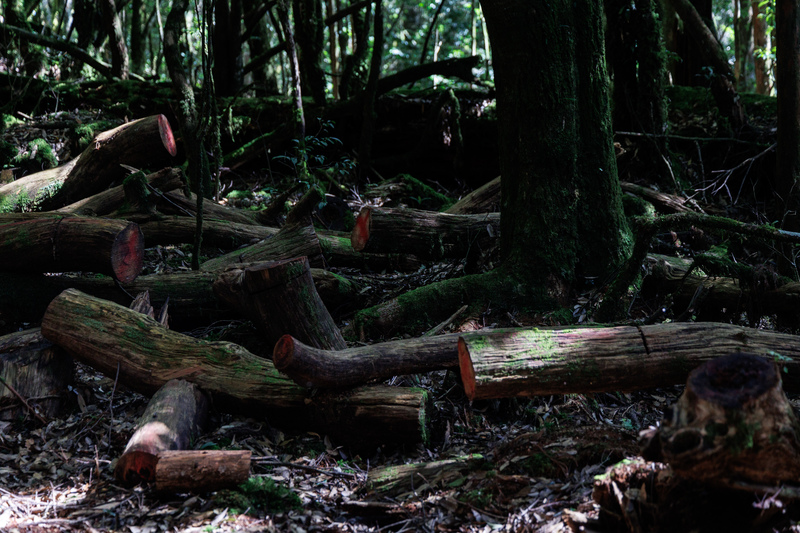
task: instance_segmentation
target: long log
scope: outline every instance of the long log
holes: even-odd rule
[[[190,193],[188,197],[183,192],[171,191],[164,194],[159,199],[156,204],[158,211],[166,215],[187,216],[194,218],[196,214],[197,203],[195,193]],[[244,211],[228,207],[223,206],[209,199],[204,199],[203,207],[204,219],[215,220],[225,220],[242,224],[257,225],[258,223],[253,216]],[[140,219],[132,219],[138,222],[152,219],[143,217]]]
[[[267,262],[306,256],[312,266],[323,267],[324,260],[318,238],[314,229],[310,224],[294,224],[285,226],[274,236],[247,247],[207,261],[201,265],[201,270],[208,271],[219,271],[227,267],[241,263]]]
[[[164,384],[151,398],[145,411],[139,419],[136,430],[129,440],[123,453],[118,460],[114,470],[114,477],[122,483],[131,484],[154,481],[156,477],[156,463],[161,452],[172,450],[185,450],[189,448],[191,440],[199,435],[207,423],[209,402],[205,395],[196,385],[176,378]]]
[[[668,463],[677,474],[692,479],[724,485],[732,481],[774,486],[797,480],[800,475],[800,423],[781,386],[781,375],[773,362],[753,354],[737,353],[709,361],[692,371],[682,395],[660,426],[642,435],[645,459]]]
[[[224,410],[263,418],[266,414],[273,420],[289,426],[325,432],[335,438],[355,445],[379,442],[428,442],[428,394],[420,389],[374,386],[308,397],[306,391],[278,372],[271,361],[257,357],[237,344],[199,340],[164,328],[152,319],[122,306],[69,289],[52,300],[42,320],[42,333],[48,340],[62,347],[75,358],[140,393],[150,395],[169,380],[180,378],[194,383],[211,396],[215,405]]]
[[[0,219],[0,271],[53,272],[85,271],[112,275],[122,283],[129,283],[135,279],[142,269],[144,257],[144,241],[141,232],[136,224],[118,220],[61,216],[45,216],[41,218],[30,218],[25,215],[3,215]]]
[[[50,210],[59,208],[100,192],[115,182],[120,181],[129,171],[120,164],[136,168],[147,167],[156,170],[168,165],[177,152],[173,135],[167,119],[162,115],[155,115],[124,124],[114,129],[99,134],[78,157],[56,193],[40,202],[43,210]]]
[[[117,186],[80,200],[57,210],[57,212],[61,213],[96,216],[106,216],[119,209],[125,201],[125,193],[122,185]],[[182,186],[182,170],[174,168],[165,168],[146,176],[147,183],[152,187],[164,192],[172,191]]]
[[[340,350],[346,348],[346,342],[316,290],[307,257],[292,259],[259,264],[241,269],[235,267],[222,272],[214,283],[214,292],[219,298],[251,320],[264,335],[267,343],[273,344],[285,334],[290,334],[319,349]]]
[[[52,195],[62,185],[80,158],[76,158],[62,165],[24,176],[14,181],[0,186],[0,199],[5,211],[12,211],[16,212],[40,207],[42,201]]]
[[[359,212],[351,237],[353,249],[362,252],[395,253],[401,252],[412,254],[424,259],[437,260],[444,258],[464,258],[472,250],[487,248],[499,239],[500,213],[488,213],[476,215],[458,215],[411,209],[395,209],[371,207],[367,206]]]
[[[63,406],[68,385],[72,383],[74,366],[73,361],[62,349],[48,341],[42,335],[39,327],[10,334],[0,337],[0,420],[12,420],[32,415],[29,410],[36,409],[34,413],[45,419],[55,416]]]
[[[165,451],[160,453],[157,459],[154,477],[156,492],[206,492],[235,487],[245,482],[249,477],[252,451],[246,450],[188,450],[186,451]]]
[[[466,195],[445,211],[445,213],[456,214],[472,214],[494,212],[499,212],[500,207],[501,193],[501,179],[498,175],[498,177],[490,181]]]
[[[276,343],[273,354],[273,362],[278,370],[293,379],[295,383],[305,387],[332,388],[351,386],[401,375],[456,368],[458,364],[458,340],[461,334],[456,333],[429,337],[422,337],[392,341],[334,351],[321,349],[306,345],[290,335],[285,335]]]
[[[607,328],[511,329],[465,334],[458,341],[460,371],[466,394],[471,399],[558,394],[638,390],[684,383],[690,371],[708,360],[739,351],[755,353],[777,362],[783,370],[784,385],[787,391],[800,391],[800,346],[797,336],[719,323],[669,323],[642,327],[626,326]]]

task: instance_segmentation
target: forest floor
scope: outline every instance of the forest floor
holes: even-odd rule
[[[124,531],[134,533],[169,531],[422,531],[435,532],[546,531],[602,531],[598,524],[581,525],[583,519],[597,519],[600,512],[591,495],[598,479],[615,463],[638,456],[637,432],[658,424],[665,409],[675,403],[683,386],[629,393],[578,394],[468,402],[455,374],[443,372],[393,378],[391,385],[424,387],[433,397],[433,432],[430,446],[400,446],[389,443],[370,449],[355,449],[315,433],[290,432],[270,425],[269,415],[256,419],[218,413],[208,432],[194,441],[197,449],[244,449],[252,451],[251,475],[265,482],[255,485],[246,500],[239,493],[159,494],[150,486],[122,487],[114,480],[113,469],[149,400],[84,365],[76,364],[75,380],[62,415],[43,425],[25,413],[0,424],[0,531],[28,532],[71,531]],[[390,489],[371,483],[370,472],[391,466],[459,459],[478,453],[465,467]],[[548,316],[525,316],[512,310],[487,308],[480,316],[465,317],[444,333],[486,327],[557,325]],[[246,321],[234,321],[209,326],[189,333],[203,338],[257,345],[257,331]],[[163,247],[149,250],[147,272],[189,268],[181,248]],[[684,132],[694,127],[694,135],[717,135],[713,116],[695,114],[681,118]],[[575,319],[584,319],[596,296],[592,292],[575,296]],[[718,209],[735,210],[724,194],[736,187],[717,178]],[[458,265],[429,266],[413,283],[436,278],[438,272],[458,270]],[[686,177],[714,162],[687,156],[683,161]],[[633,317],[649,316],[659,304],[638,300],[630,312]],[[637,147],[629,139],[619,147],[629,154],[620,158],[621,173]],[[388,273],[383,281],[394,277],[411,289],[412,278]],[[28,132],[19,142],[42,135]],[[57,153],[67,144],[54,141]],[[739,163],[727,161],[729,169]]]

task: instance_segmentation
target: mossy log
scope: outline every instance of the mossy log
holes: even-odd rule
[[[774,486],[789,482],[796,482],[800,477],[800,423],[782,388],[780,373],[775,362],[753,354],[736,353],[708,361],[690,373],[684,392],[677,403],[669,409],[661,426],[644,434],[642,440],[644,457],[649,460],[668,463],[676,474],[687,478],[724,485],[732,481]]]
[[[632,194],[641,198],[652,204],[660,213],[696,212],[698,209],[692,207],[692,200],[669,194],[629,182],[619,182],[624,193]]]
[[[214,292],[219,298],[251,320],[266,337],[266,343],[275,344],[284,334],[289,334],[316,348],[327,350],[340,350],[346,348],[346,342],[316,290],[307,257],[258,264],[244,268],[231,268],[221,273],[214,283]]]
[[[325,264],[318,237],[313,227],[309,224],[293,224],[282,227],[274,236],[244,248],[207,261],[200,266],[202,271],[219,271],[227,267],[241,263],[267,262],[306,256],[312,266],[321,267]]]
[[[457,215],[412,209],[395,209],[371,207],[367,206],[360,211],[351,238],[353,249],[362,252],[395,253],[403,252],[412,254],[424,259],[437,260],[444,258],[465,258],[471,251],[488,248],[499,240],[500,213],[491,213],[472,215]]]
[[[784,371],[784,384],[789,391],[800,391],[800,346],[796,336],[720,323],[668,323],[650,326],[624,326],[607,328],[513,329],[463,334],[459,341],[459,360],[462,379],[467,396],[472,399],[558,394],[627,391],[674,385],[684,383],[690,371],[706,361],[737,351],[753,352],[776,362]]]
[[[4,212],[18,212],[40,206],[43,200],[53,194],[63,183],[77,162],[78,157],[62,165],[24,176],[14,181],[0,186],[0,206]]]
[[[0,337],[0,420],[7,421],[30,416],[29,409],[35,409],[40,417],[49,418],[56,416],[63,406],[66,398],[67,388],[73,381],[74,364],[72,358],[59,347],[54,345],[42,336],[40,327],[10,334]]]
[[[194,219],[196,215],[197,205],[196,197],[193,192],[187,196],[183,192],[173,191],[166,193],[158,199],[156,205],[158,212],[165,215],[188,216]],[[203,220],[223,220],[243,224],[258,225],[254,215],[248,212],[220,205],[212,200],[205,198],[203,204]],[[152,220],[152,216],[141,215],[142,218],[130,218],[136,222]]]
[[[448,459],[424,463],[416,463],[390,466],[371,469],[368,474],[366,488],[369,492],[383,496],[397,497],[405,493],[420,493],[450,487],[460,479],[467,478],[470,474],[486,465],[486,459],[480,454],[470,454]]]
[[[105,216],[120,209],[126,201],[124,187],[119,185],[56,210],[61,213],[96,216]],[[172,168],[165,168],[146,176],[147,183],[152,187],[164,192],[168,192],[183,186],[183,174],[180,169]]]
[[[428,442],[428,395],[422,389],[393,387],[378,385],[309,396],[306,390],[280,374],[270,361],[256,356],[236,344],[200,340],[164,328],[152,319],[122,306],[69,289],[57,296],[48,307],[42,322],[43,336],[79,360],[137,392],[150,396],[168,380],[181,378],[196,384],[209,395],[217,408],[241,414],[264,417],[281,424],[329,433],[332,438],[357,445],[380,442]]]
[[[178,379],[167,381],[152,397],[145,411],[139,420],[135,431],[129,440],[123,453],[117,461],[114,471],[115,478],[121,483],[130,484],[154,481],[159,454],[163,451],[188,449],[192,440],[198,436],[205,427],[207,422],[209,403],[207,398],[197,385]]]
[[[501,177],[497,177],[464,196],[444,212],[451,214],[473,214],[495,212],[499,212],[501,196]]]
[[[120,165],[124,165],[136,168],[148,168],[157,170],[169,165],[172,159],[178,152],[169,122],[164,115],[154,115],[124,124],[114,129],[99,134],[82,153],[57,192],[42,202],[42,208],[46,210],[57,209],[98,193],[119,181],[130,172]]]
[[[144,238],[137,224],[119,220],[47,215],[36,216],[8,214],[0,216],[0,271],[42,272],[58,272],[85,271],[112,275],[123,284],[132,282],[141,271],[144,259]]]
[[[199,327],[204,327],[216,321],[236,318],[237,314],[215,296],[212,285],[218,276],[218,272],[180,271],[182,272],[152,274],[138,277],[134,282],[125,286],[127,292],[121,291],[111,277],[91,277],[72,275],[47,276],[17,273],[7,273],[0,277],[0,316],[7,322],[39,322],[50,302],[64,290],[74,288],[91,295],[126,306],[130,304],[133,295],[149,290],[151,303],[156,307],[162,307],[169,298],[170,327],[179,331],[186,331]],[[361,307],[364,299],[362,292],[363,286],[356,282],[321,269],[312,268],[311,272],[318,292],[327,308],[337,316],[346,311]]]
[[[290,335],[285,335],[276,343],[273,354],[273,362],[278,370],[293,379],[299,385],[311,388],[335,388],[357,385],[394,376],[448,369],[455,369],[458,365],[458,354],[457,345],[460,334],[447,334],[436,336],[412,338],[332,351],[309,346]]]
[[[154,473],[155,488],[156,492],[193,492],[197,493],[237,487],[246,481],[250,475],[251,455],[251,450],[186,450],[184,451],[164,451],[158,455]]]

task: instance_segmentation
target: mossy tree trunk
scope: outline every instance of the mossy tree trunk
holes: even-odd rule
[[[292,7],[294,18],[295,39],[298,50],[298,56],[300,67],[300,75],[303,93],[312,96],[317,105],[325,105],[325,84],[324,73],[322,69],[322,54],[324,47],[324,29],[321,0],[292,0]]]
[[[608,99],[608,83],[605,69],[601,6],[591,2],[577,4],[564,0],[552,2],[513,0],[482,0],[482,5],[489,31],[497,91],[498,122],[502,181],[501,224],[501,249],[506,267],[525,275],[526,280],[538,284],[550,279],[551,295],[560,301],[570,283],[591,277],[605,278],[622,262],[631,243],[621,207],[621,194],[614,157]]]
[[[800,139],[800,7],[794,0],[779,0],[776,5],[776,27],[777,39],[781,44],[777,48],[777,59],[776,77],[778,114],[777,167],[778,193],[785,206],[787,219],[784,224],[785,229],[796,231],[800,228],[800,215],[796,212],[800,206]]]

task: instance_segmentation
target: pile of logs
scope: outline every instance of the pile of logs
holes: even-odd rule
[[[249,453],[190,452],[189,443],[204,427],[209,406],[268,419],[271,423],[322,432],[353,446],[429,442],[431,400],[424,389],[386,386],[380,382],[393,376],[443,370],[458,371],[468,399],[633,390],[684,383],[692,369],[727,354],[746,351],[779,366],[785,390],[800,391],[800,350],[793,336],[724,324],[684,323],[603,328],[524,328],[456,333],[348,347],[329,310],[360,298],[360,284],[325,271],[327,265],[404,268],[422,261],[469,257],[473,250],[495,247],[499,232],[499,214],[464,205],[439,213],[401,209],[363,208],[351,236],[314,230],[310,212],[322,197],[314,188],[291,211],[281,229],[262,225],[258,217],[208,202],[204,208],[205,243],[232,251],[202,264],[200,271],[140,276],[145,244],[178,244],[192,240],[196,202],[175,190],[181,186],[180,172],[169,167],[125,177],[126,168],[169,164],[176,151],[169,125],[161,115],[132,122],[100,136],[79,158],[44,176],[34,174],[0,188],[0,195],[32,197],[56,183],[57,193],[39,198],[39,212],[0,215],[0,312],[5,320],[41,321],[41,330],[0,338],[0,376],[5,387],[0,399],[48,396],[64,391],[74,358],[152,399],[114,472],[121,482],[153,481],[160,490],[213,489],[241,482],[249,474]],[[246,316],[260,331],[273,353],[257,355],[233,343],[200,340],[177,332],[174,326],[207,324],[220,316]],[[42,421],[56,413],[52,405],[26,405]],[[770,386],[752,393],[777,395],[775,381]],[[466,201],[493,205],[476,194]],[[781,420],[780,427],[795,428],[794,420]],[[650,443],[668,441],[675,436],[650,438]],[[132,296],[147,293],[132,305]],[[698,408],[690,401],[680,409]],[[498,191],[498,180],[486,190]],[[162,308],[156,314],[149,302]]]

